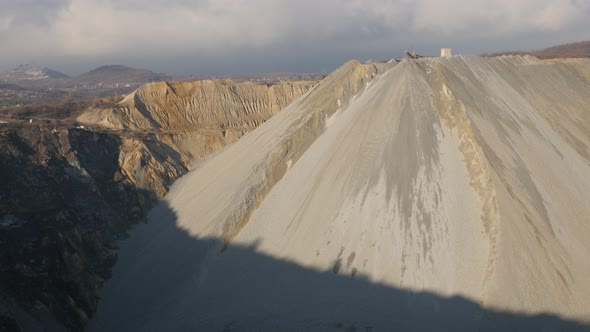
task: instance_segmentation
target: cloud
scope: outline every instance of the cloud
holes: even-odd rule
[[[206,60],[218,68],[237,71],[242,63],[279,64],[316,56],[318,63],[336,62],[351,56],[384,57],[397,48],[417,47],[433,49],[441,44],[462,47],[470,51],[490,51],[491,47],[515,49],[525,46],[540,47],[542,42],[562,42],[590,32],[590,6],[586,0],[301,0],[170,0],[28,0],[12,1],[0,0],[0,39],[5,50],[0,65],[33,58],[40,64],[46,59],[63,59],[63,66],[72,59],[81,63],[88,59],[95,61],[118,59],[133,63],[147,63],[165,69],[182,68],[182,63],[171,63],[174,58],[193,68],[207,65]],[[312,65],[300,70],[316,70]]]
[[[2,16],[4,17],[0,17],[0,31],[7,30],[8,30],[11,28],[14,18],[11,16]]]
[[[50,24],[55,20],[55,16],[62,10],[70,5],[70,0],[21,0],[17,1],[11,0],[0,0],[0,9],[1,7],[0,17],[10,17],[15,26],[30,25],[45,25]]]
[[[535,26],[543,30],[551,30],[558,31],[570,22],[576,21],[578,19],[583,19],[584,17],[578,9],[585,7],[575,7],[574,3],[564,2],[561,3],[557,2],[549,4],[536,12],[532,19]]]

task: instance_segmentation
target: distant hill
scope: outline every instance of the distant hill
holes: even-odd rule
[[[21,91],[26,90],[26,89],[18,85],[9,83],[1,83],[0,81],[0,90],[8,90]]]
[[[571,58],[590,57],[590,41],[584,41],[580,42],[565,44],[551,47],[538,51],[532,53],[540,58],[565,58],[563,57]]]
[[[65,74],[58,71],[53,70],[48,68],[43,68],[42,70],[45,75],[47,78],[58,79],[64,78],[68,78],[69,76]]]
[[[170,76],[143,69],[137,69],[120,65],[105,65],[107,66],[102,66],[88,72],[75,77],[74,80],[78,85],[83,84],[91,85],[106,84],[123,84],[144,83],[156,81],[161,81],[170,79]]]
[[[13,82],[18,81],[31,81],[51,79],[60,79],[69,77],[65,74],[60,72],[49,68],[43,67],[43,68],[36,66],[28,64],[22,64],[11,70],[6,72],[0,73],[0,80]]]
[[[486,56],[514,55],[531,55],[535,56],[540,59],[563,58],[583,58],[590,57],[590,41],[582,41],[580,42],[571,43],[554,46],[547,48],[539,50],[529,51],[514,51],[500,52],[492,54]]]
[[[138,69],[120,65],[108,65],[102,66],[80,75],[71,77],[51,69],[25,64],[0,74],[0,83],[6,85],[5,89],[9,89],[11,85],[17,86],[23,89],[39,91],[45,90],[49,92],[59,90],[67,94],[72,98],[86,98],[100,96],[108,96],[126,94],[149,82],[171,80],[171,76],[143,69]],[[42,99],[34,92],[30,99],[20,100],[19,103],[37,102]]]

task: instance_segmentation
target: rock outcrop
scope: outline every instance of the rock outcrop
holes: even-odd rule
[[[184,131],[201,129],[244,130],[248,131],[258,126],[310,89],[314,82],[285,82],[267,85],[253,82],[236,83],[230,80],[205,80],[192,82],[158,82],[146,84],[126,97],[114,107],[90,110],[77,118],[81,123],[96,124],[109,128],[134,130],[139,129],[149,130],[154,129],[169,131]]]
[[[31,321],[31,325],[55,324],[54,319],[73,330],[80,330],[96,309],[96,292],[104,280],[110,276],[110,269],[116,258],[117,240],[123,238],[128,227],[142,218],[146,209],[158,198],[167,193],[167,184],[188,171],[187,161],[180,158],[178,152],[165,144],[155,140],[126,138],[112,133],[93,132],[79,129],[27,126],[2,130],[0,134],[0,173],[2,178],[0,192],[0,276],[1,292],[9,301],[0,305],[23,308],[15,312],[21,321]]]
[[[195,159],[204,157],[234,142],[247,133],[258,127],[279,111],[311,89],[317,82],[306,81],[265,84],[250,82],[237,83],[230,80],[205,80],[192,82],[158,82],[146,84],[127,96],[113,107],[95,108],[90,109],[78,116],[77,120],[83,124],[138,134],[155,134],[156,139],[176,148],[186,159]]]

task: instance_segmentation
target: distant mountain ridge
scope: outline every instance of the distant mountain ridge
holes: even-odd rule
[[[547,48],[540,51],[533,52],[540,58],[554,58],[556,57],[561,58],[566,57],[571,58],[590,57],[590,41],[583,41],[579,42],[559,45]]]
[[[541,59],[564,58],[586,58],[590,57],[590,41],[581,41],[579,42],[562,44],[546,48],[540,50],[528,51],[509,51],[494,53],[488,56],[514,55],[531,55]]]
[[[30,80],[57,79],[68,78],[69,76],[65,74],[55,70],[45,67],[39,67],[34,65],[28,64],[22,64],[9,71],[0,74],[0,79],[7,81]]]
[[[125,83],[145,83],[172,79],[169,75],[158,73],[144,69],[138,69],[120,65],[104,65],[75,77],[76,81],[87,84],[97,84],[104,83],[102,84]]]
[[[140,86],[149,82],[171,80],[172,76],[143,69],[138,69],[121,65],[104,65],[76,76],[71,77],[58,71],[49,68],[36,66],[28,64],[24,64],[18,66],[11,70],[0,73],[0,83],[6,86],[18,86],[25,89],[44,90],[66,90],[75,89],[91,95],[100,95],[125,94],[130,92]]]

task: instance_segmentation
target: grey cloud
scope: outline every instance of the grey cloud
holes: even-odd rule
[[[435,52],[440,46],[450,46],[460,51],[473,53],[512,49],[535,48],[584,38],[590,31],[590,4],[584,0],[301,0],[171,0],[76,0],[0,1],[0,35],[5,50],[0,65],[6,67],[28,59],[67,70],[71,67],[116,61],[138,66],[143,65],[159,70],[182,72],[242,72],[266,70],[288,70],[309,71],[328,70],[351,57],[382,59],[400,54],[404,48],[417,48],[426,52]]]
[[[59,13],[70,5],[71,0],[13,0],[0,0],[0,18],[9,19],[15,26],[27,24],[40,25],[46,25],[51,24]]]

